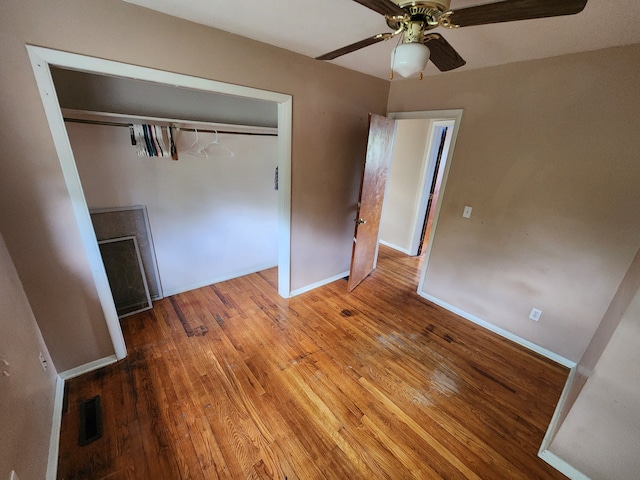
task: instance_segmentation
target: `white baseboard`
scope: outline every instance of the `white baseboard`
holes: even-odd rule
[[[409,250],[390,243],[383,240],[379,240],[379,243],[395,250],[399,251],[408,255],[412,255],[411,254]]]
[[[57,476],[60,434],[62,414],[64,398],[64,388],[65,380],[58,374],[56,381],[54,403],[52,423],[50,438],[49,452],[48,457],[46,473],[46,480],[56,480]]]
[[[571,465],[565,461],[548,450],[544,450],[537,455],[554,468],[562,473],[572,480],[592,480],[588,476],[581,472]]]
[[[111,355],[111,356],[102,358],[77,367],[60,373],[59,376],[65,381],[70,379],[92,371],[109,365],[114,363],[118,361],[116,355]]]
[[[163,296],[166,297],[193,290],[215,284],[254,273],[279,266],[276,264],[270,263],[266,264],[258,265],[242,270],[237,271],[190,285],[177,287],[169,290],[163,288]]]
[[[347,271],[342,273],[320,281],[295,290],[290,293],[290,297],[291,297],[305,293],[314,289],[341,279],[349,275],[351,271]]]
[[[576,366],[576,362],[570,360],[538,345],[481,319],[433,296],[418,291],[419,295],[433,303],[438,305],[460,316],[497,334],[529,349],[566,367],[572,369]]]

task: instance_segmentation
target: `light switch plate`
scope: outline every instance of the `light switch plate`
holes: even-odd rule
[[[471,216],[472,211],[472,207],[470,206],[466,206],[464,207],[463,216],[465,218],[470,218]]]

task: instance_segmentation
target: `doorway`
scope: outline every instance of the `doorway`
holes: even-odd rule
[[[400,165],[394,153],[391,166],[389,181],[383,214],[380,243],[412,256],[420,255],[424,256],[423,273],[427,264],[431,246],[435,234],[442,198],[444,192],[462,116],[462,110],[399,112],[387,114],[398,122],[395,145],[395,149],[405,148],[413,157],[411,161]]]
[[[55,146],[58,155],[87,258],[117,359],[126,358],[126,348],[118,317],[93,228],[86,200],[82,188],[51,74],[50,67],[54,67],[139,80],[232,96],[276,102],[278,111],[278,176],[279,181],[278,196],[278,293],[287,299],[290,295],[290,192],[292,109],[292,97],[288,95],[235,85],[179,74],[76,54],[27,45],[27,48]]]

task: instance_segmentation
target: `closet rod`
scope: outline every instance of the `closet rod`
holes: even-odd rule
[[[240,135],[263,136],[277,136],[277,134],[271,133],[247,132],[236,132],[220,130],[203,129],[185,128],[176,126],[172,126],[178,130],[203,133],[214,133],[225,134]],[[105,126],[130,127],[134,125],[131,123],[114,122],[93,120],[70,118],[64,117],[64,121],[68,122],[101,125]]]

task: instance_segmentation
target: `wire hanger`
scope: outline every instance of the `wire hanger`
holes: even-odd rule
[[[195,139],[187,151],[188,154],[199,157],[206,158],[208,157],[206,150],[205,150],[207,146],[202,145],[199,140],[198,134],[198,130],[194,128],[195,134]]]
[[[205,155],[207,154],[206,150],[215,145],[216,145],[220,148],[216,149],[224,152],[226,157],[234,157],[235,153],[230,149],[226,147],[219,142],[217,130],[214,130],[215,136],[214,140],[210,142],[206,145],[203,148]]]

